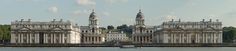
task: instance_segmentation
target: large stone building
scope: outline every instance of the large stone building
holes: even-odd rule
[[[105,38],[106,42],[113,41],[120,41],[124,42],[129,41],[129,39],[126,35],[125,33],[121,32],[115,32],[109,31],[111,32],[107,33]]]
[[[69,43],[78,44],[76,43],[89,44],[100,44],[105,42],[106,39],[106,41],[117,40],[125,40],[129,39],[134,43],[222,43],[222,24],[219,20],[213,21],[211,19],[208,21],[203,20],[199,22],[182,22],[181,20],[177,21],[172,20],[172,21],[163,22],[161,25],[155,26],[149,26],[145,25],[145,21],[144,16],[141,10],[140,9],[136,16],[135,21],[136,21],[135,25],[130,26],[132,29],[132,33],[131,37],[127,38],[127,36],[123,33],[109,33],[105,34],[101,33],[103,31],[99,28],[98,23],[98,18],[95,13],[94,11],[91,13],[88,20],[89,22],[88,26],[78,26],[73,24],[69,21],[61,21],[63,20],[58,21],[54,20],[49,22],[33,22],[29,19],[28,21],[24,21],[23,19],[20,21],[15,21],[11,23],[11,43],[22,44],[26,43],[33,44],[52,44]]]
[[[82,43],[87,44],[99,44],[105,42],[105,37],[104,39],[105,35],[103,34],[102,34],[100,29],[99,28],[98,23],[98,19],[93,9],[93,12],[90,14],[89,19],[89,25],[87,26],[80,26],[82,37]]]
[[[142,12],[141,11],[140,9],[136,16],[136,20],[135,18],[136,23],[133,27],[132,32],[133,30],[132,35],[132,37],[131,38],[133,43],[152,43],[152,37],[154,36],[152,36],[155,30],[155,26],[146,26],[144,20],[145,22],[144,17],[144,16]]]
[[[79,28],[75,25],[74,25],[69,21],[64,21],[61,19],[60,21],[56,21],[55,18],[53,21],[47,22],[33,22],[29,19],[28,21],[24,21],[23,18],[21,21],[17,21],[17,20],[13,22],[11,22],[11,43],[16,44],[75,44],[80,43],[80,37],[81,39],[80,32]]]
[[[212,21],[211,18],[209,21],[205,21],[204,18],[202,21],[198,22],[181,22],[181,20],[177,21],[171,20],[173,21],[163,22],[162,27],[163,28],[157,31],[156,32],[155,38],[156,43],[222,43],[222,23],[217,20],[216,21]]]

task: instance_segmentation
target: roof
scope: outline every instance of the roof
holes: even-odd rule
[[[80,26],[81,31],[82,30],[85,30],[90,29],[89,26]]]

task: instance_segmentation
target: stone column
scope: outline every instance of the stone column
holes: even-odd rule
[[[92,38],[93,37],[89,36],[89,43],[92,43]]]
[[[133,40],[132,38],[133,42],[136,42],[136,37],[133,36],[133,38],[132,36]]]
[[[23,39],[23,34],[22,33],[18,34],[20,35],[20,39],[19,43],[22,43]]]
[[[95,41],[99,43],[100,41],[99,42],[99,37],[96,37],[97,41]]]

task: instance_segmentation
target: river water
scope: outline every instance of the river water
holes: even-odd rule
[[[149,47],[133,48],[126,48],[110,47],[0,47],[0,51],[236,51],[236,47]]]

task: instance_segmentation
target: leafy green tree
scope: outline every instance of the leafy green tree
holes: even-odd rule
[[[236,40],[236,28],[234,27],[224,27],[223,30],[223,42],[228,43],[232,43],[235,38]]]
[[[9,42],[10,40],[10,25],[0,25],[0,43],[7,41]]]
[[[114,26],[110,25],[108,26],[107,27],[108,30],[113,30],[114,28]]]
[[[117,26],[117,28],[119,31],[123,31],[125,33],[129,36],[131,36],[132,32],[132,27],[128,26],[125,24],[124,24],[120,26]]]

